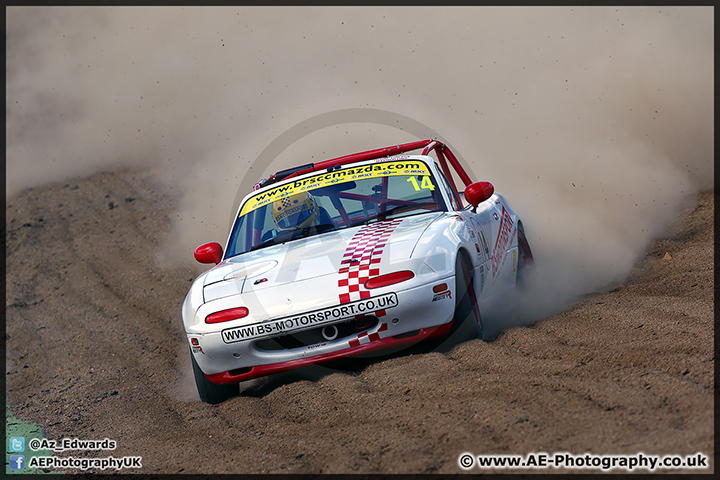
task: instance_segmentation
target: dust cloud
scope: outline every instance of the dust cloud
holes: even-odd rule
[[[284,132],[316,115],[350,108],[389,111],[416,120],[441,136],[463,159],[475,180],[490,180],[521,216],[538,264],[533,316],[548,314],[579,295],[608,288],[622,281],[651,239],[665,232],[697,191],[713,188],[713,83],[714,31],[712,7],[171,7],[7,7],[6,140],[8,197],[26,188],[125,167],[146,167],[177,200],[179,209],[161,253],[162,262],[198,269],[191,252],[200,242],[225,240],[239,187],[285,167],[418,139],[402,125],[379,125],[359,120],[312,131],[269,163],[256,161],[263,149]]]

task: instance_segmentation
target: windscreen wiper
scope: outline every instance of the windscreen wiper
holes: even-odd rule
[[[407,210],[422,209],[425,207],[433,206],[437,207],[439,203],[435,202],[424,202],[412,204],[397,206],[379,213],[377,217],[385,217],[388,215],[392,215]]]
[[[313,234],[318,234],[327,232],[335,229],[335,226],[330,224],[323,224],[315,226],[310,226],[299,229],[296,229],[288,232],[284,232],[277,236],[269,239],[255,246],[251,247],[249,251],[252,251],[269,246],[282,243],[293,240],[307,237]]]
[[[400,212],[404,210],[408,210],[419,209],[430,206],[438,206],[438,202],[423,202],[414,204],[404,205],[397,206],[382,212],[377,215],[362,219],[352,223],[350,227],[360,226],[358,225],[367,224],[376,221],[378,222],[383,220],[385,216],[394,214]]]
[[[292,231],[288,232],[285,232],[271,238],[251,247],[249,251],[252,251],[269,246],[285,242],[291,239],[296,231]]]

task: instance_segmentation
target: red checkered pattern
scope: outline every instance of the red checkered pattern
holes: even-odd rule
[[[380,274],[379,263],[386,243],[393,231],[402,220],[401,218],[362,226],[351,240],[343,256],[339,272],[340,278],[338,282],[340,303],[344,304],[370,297],[370,292],[364,288],[364,284],[367,280]],[[385,311],[378,311],[375,316],[385,316]]]
[[[384,331],[388,329],[387,323],[383,323],[380,327],[377,332],[368,334],[367,332],[360,333],[357,338],[349,341],[349,346],[353,347],[368,343],[374,341],[379,340],[380,338],[379,332]]]

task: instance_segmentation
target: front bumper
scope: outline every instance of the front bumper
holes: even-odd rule
[[[195,360],[208,379],[217,384],[235,383],[308,365],[321,363],[344,357],[359,355],[379,350],[395,349],[445,334],[450,328],[455,307],[454,277],[436,280],[435,282],[395,293],[387,290],[370,298],[379,298],[392,294],[397,295],[397,306],[363,317],[359,315],[314,327],[316,331],[326,326],[346,324],[350,321],[362,322],[367,318],[371,325],[368,329],[328,341],[321,337],[314,343],[272,349],[267,347],[268,337],[228,343],[224,340],[221,331],[203,334],[191,333],[188,337]],[[282,334],[305,334],[314,328],[300,328]],[[435,293],[432,287],[445,282],[448,290]]]
[[[319,364],[346,357],[359,355],[380,350],[386,350],[409,346],[430,338],[442,336],[449,331],[452,325],[452,321],[436,327],[425,328],[418,330],[411,336],[403,336],[382,338],[376,337],[370,339],[369,343],[352,346],[338,351],[277,363],[241,368],[205,376],[212,382],[216,384],[231,384],[306,366]]]

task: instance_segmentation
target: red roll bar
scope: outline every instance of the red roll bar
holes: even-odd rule
[[[271,184],[283,179],[329,168],[366,160],[376,159],[404,153],[422,148],[422,155],[428,155],[432,150],[436,151],[440,166],[455,192],[459,194],[448,166],[448,161],[466,187],[471,184],[471,180],[454,154],[446,145],[436,140],[423,140],[347,155],[304,166],[295,171],[284,171],[282,176],[278,177],[277,173],[270,177],[262,186]]]

